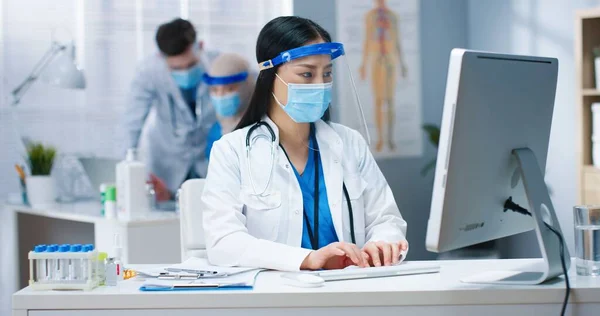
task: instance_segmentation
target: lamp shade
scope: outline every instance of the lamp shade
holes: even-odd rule
[[[42,73],[40,77],[44,82],[61,88],[72,89],[84,89],[86,86],[86,82],[83,70],[77,67],[73,53],[74,47],[72,46],[68,46],[60,51],[57,55]]]

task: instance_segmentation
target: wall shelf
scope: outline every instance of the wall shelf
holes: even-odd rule
[[[596,89],[583,89],[581,93],[584,96],[600,96],[600,90]]]
[[[577,136],[578,192],[578,204],[593,204],[600,205],[600,169],[592,166],[592,118],[591,103],[600,102],[600,89],[596,89],[593,48],[600,45],[600,7],[595,9],[578,11],[575,22],[575,49],[576,81],[577,87],[576,92],[577,112],[576,116]]]

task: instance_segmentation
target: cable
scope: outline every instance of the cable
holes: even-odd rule
[[[566,261],[564,251],[564,239],[561,233],[551,226],[544,221],[544,225],[556,235],[559,240],[559,249],[561,261],[561,264],[565,280],[566,290],[565,296],[562,307],[561,311],[561,315],[565,315],[566,309],[568,302],[570,294],[570,283],[566,266]],[[504,204],[504,212],[509,210],[525,215],[532,216],[532,214],[526,209],[517,204],[512,201],[512,197],[509,197]]]
[[[563,237],[559,232],[549,225],[545,223],[544,223],[546,227],[550,229],[558,238],[560,242],[560,246],[559,248],[561,260],[561,263],[565,279],[566,288],[566,292],[565,297],[562,308],[561,315],[565,315],[566,309],[568,303],[570,292],[570,285],[569,278],[568,278],[566,265],[564,253],[564,241]]]

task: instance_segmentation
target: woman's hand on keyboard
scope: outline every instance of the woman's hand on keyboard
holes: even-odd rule
[[[366,256],[355,244],[342,242],[335,242],[310,253],[303,261],[300,268],[304,270],[333,269],[342,269],[353,264],[360,267],[368,267],[369,265],[366,259]]]
[[[407,241],[403,241],[391,243],[380,241],[376,242],[369,242],[363,247],[362,252],[368,256],[368,261],[371,266],[379,267],[380,266],[388,266],[393,265],[398,263],[400,258],[401,252],[408,250],[408,245]]]

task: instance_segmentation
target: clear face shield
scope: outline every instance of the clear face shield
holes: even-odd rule
[[[278,66],[272,93],[272,97],[284,112],[294,121],[303,124],[316,123],[316,137],[310,137],[306,145],[316,153],[319,147],[315,142],[319,134],[318,126],[320,120],[332,122],[338,122],[359,132],[369,145],[370,139],[366,123],[357,90],[344,54],[343,44],[339,43],[319,43],[292,49],[281,53],[273,59],[258,63],[261,71]],[[266,170],[268,174],[262,173],[259,181],[250,176],[251,191],[244,193],[254,199],[260,199],[262,203],[268,203],[271,194],[269,189],[273,173],[273,169],[277,147],[276,137],[271,129],[264,127],[265,122],[260,122],[250,128],[246,138],[246,159],[248,163],[248,170]],[[348,104],[335,103],[336,97],[342,94],[353,96]],[[252,151],[253,146],[257,148],[258,156],[253,156]],[[338,73],[349,77],[343,78],[335,77]],[[345,118],[341,122],[338,118]]]
[[[338,122],[359,132],[369,145],[370,139],[365,118],[358,93],[345,54],[343,44],[333,42],[331,43],[321,43],[304,46],[283,52],[274,58],[260,63],[259,67],[261,71],[280,65],[277,72],[272,94],[274,99],[293,121],[300,123],[313,123],[321,119],[332,122]],[[347,104],[341,104],[337,102],[342,94],[353,97],[345,99],[353,100]]]

